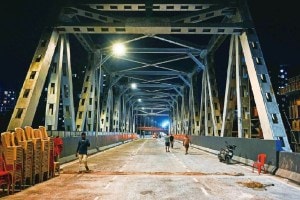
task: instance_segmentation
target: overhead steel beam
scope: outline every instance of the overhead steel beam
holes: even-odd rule
[[[205,69],[205,65],[200,61],[193,55],[192,54],[188,54],[193,61],[197,64],[199,69],[204,70]]]
[[[163,98],[170,98],[170,96],[166,94],[163,96],[158,96],[154,94],[150,95],[134,95],[132,96],[137,96],[142,98],[147,96],[147,97],[151,96],[150,97],[154,96],[152,97]]]
[[[153,102],[170,102],[170,101],[166,99],[162,99],[148,98],[145,99],[144,97],[141,102],[150,102],[148,101]]]
[[[176,5],[175,3],[167,3],[164,1],[157,1],[157,0],[153,2],[152,7],[152,12],[165,11],[196,11],[204,9],[206,9],[211,6],[211,5],[224,3],[224,1],[218,0],[213,0],[211,1],[207,0],[201,1],[194,0],[180,1],[176,1]],[[147,9],[146,3],[141,3],[141,1],[123,0],[121,5],[119,1],[100,1],[102,2],[96,1],[82,2],[82,4],[87,4],[93,9],[99,10],[102,11],[124,11],[128,12],[139,11],[146,11]]]
[[[158,108],[166,108],[167,105],[170,105],[168,104],[159,103],[159,105],[157,102],[153,103],[155,102],[151,103],[147,102],[142,104],[144,105],[143,106],[147,107]],[[140,105],[135,105],[137,107]]]
[[[191,87],[191,83],[182,76],[180,74],[179,77],[182,81],[183,80],[184,83],[189,87]]]
[[[169,54],[186,54],[188,53],[195,54],[199,55],[201,52],[201,50],[194,49],[182,48],[126,48],[126,54],[134,54],[132,53],[139,54],[164,54],[162,53]],[[111,51],[112,50],[105,50],[107,51],[102,51],[104,54]]]
[[[105,23],[122,22],[122,21],[123,20],[118,17],[112,17],[106,14],[105,15],[95,12],[95,10],[88,8],[90,9],[84,9],[84,10],[79,8],[73,7],[66,7],[62,10],[62,14],[68,16],[72,17],[73,16],[78,16],[88,18],[93,20],[98,21]]]
[[[182,97],[183,97],[183,95],[178,89],[174,87],[173,89]]]
[[[86,36],[81,34],[73,34],[75,37],[86,51],[90,53],[92,53],[94,50],[92,42],[91,43],[90,39],[86,38],[87,34]]]
[[[167,84],[163,83],[159,84],[142,84],[138,83],[137,86],[137,88],[145,87],[156,88],[177,88],[181,87],[181,85]]]
[[[151,96],[159,98],[170,98],[170,95],[166,94],[162,95],[149,94],[145,93],[147,94],[139,94],[135,95],[132,93],[130,93],[134,96],[143,97],[147,96]]]
[[[118,74],[131,75],[139,75],[156,76],[172,76],[187,75],[187,73],[179,71],[124,71],[122,72],[114,72],[114,74]]]
[[[213,35],[210,40],[207,46],[207,54],[209,54],[215,52],[218,48],[224,41],[227,37],[228,35],[224,34],[226,35],[222,35],[218,34],[220,35]],[[223,17],[222,23],[225,23],[232,22],[232,19],[230,18],[225,17],[224,19]],[[203,58],[207,55],[205,54],[203,54],[202,53],[201,58]]]
[[[135,110],[165,110],[170,108],[160,108],[146,107],[136,107]]]
[[[123,76],[124,75],[121,75],[112,80],[112,82],[110,84],[110,88],[114,86]]]
[[[209,19],[226,15],[232,8],[224,7],[226,5],[220,5],[222,6],[216,5],[218,6],[212,6],[207,9],[202,10],[195,12],[188,12],[190,13],[183,15],[185,16],[176,16],[171,19],[172,22],[177,22],[192,23],[196,23],[204,21]]]
[[[73,23],[62,23],[54,28],[60,33],[70,33],[93,34],[156,34],[218,34],[229,34],[240,35],[245,28],[253,28],[242,22],[230,23],[196,23],[198,24],[190,23],[171,23],[166,20],[165,19],[165,23],[162,18],[131,18],[133,19],[128,19],[126,23]]]
[[[168,43],[173,44],[186,48],[196,50],[202,50],[206,47],[202,46],[199,46],[195,44],[185,40],[179,39],[175,37],[168,35],[164,35],[163,37],[161,36],[153,35],[155,36],[151,36],[149,37],[154,38]]]
[[[137,114],[135,115],[144,116],[169,116],[169,114],[164,114],[158,113],[160,114],[156,113],[150,113],[146,114]]]

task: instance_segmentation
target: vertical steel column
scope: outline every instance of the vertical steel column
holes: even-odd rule
[[[194,94],[193,89],[194,91],[192,78],[189,78],[190,86],[188,89],[189,89],[189,119],[188,124],[189,122],[190,133],[191,135],[195,134],[195,107]]]
[[[91,93],[93,90],[94,75],[94,71],[95,71],[93,67],[94,61],[93,57],[95,56],[92,54],[90,54],[89,57],[89,63],[87,68],[85,74],[81,95],[81,99],[80,99],[77,113],[76,118],[76,130],[79,131],[83,131],[85,127],[84,126],[86,122],[86,116],[88,108],[89,100]]]
[[[250,81],[255,102],[257,109],[260,122],[264,138],[265,139],[282,140],[283,149],[286,151],[291,151],[290,145],[288,140],[281,116],[270,79],[266,65],[260,45],[256,32],[254,28],[249,28],[239,36],[248,71]],[[252,21],[250,13],[247,4],[247,0],[241,0],[239,6],[239,14],[242,21],[248,22]]]
[[[185,101],[186,97],[184,90],[184,88],[181,88],[180,92],[183,94],[181,103],[181,107],[180,111],[181,109],[180,115],[181,131],[185,134],[187,134],[187,130],[186,123],[185,124],[186,120],[185,118],[186,112],[185,108],[186,109]]]
[[[252,29],[252,33],[248,32],[244,32],[240,37],[241,44],[246,61],[247,67],[255,102],[256,104],[260,122],[262,128],[264,139],[270,139],[281,140],[283,141],[284,149],[287,151],[291,151],[290,147],[281,116],[275,96],[268,73],[260,47],[258,39],[256,35]]]
[[[131,125],[131,129],[130,133],[134,133],[135,131],[136,124],[135,121],[134,109],[134,105],[132,105],[131,113],[130,120],[131,118],[131,123],[129,123],[133,125]]]
[[[120,116],[121,104],[120,106],[121,102],[121,96],[119,95],[115,98],[114,99],[114,103],[113,110],[114,108],[113,115],[113,131],[117,132],[120,131],[119,126]]]
[[[110,120],[111,106],[112,102],[111,101],[113,100],[112,93],[112,88],[109,88],[107,94],[106,99],[104,99],[102,108],[101,119],[101,131],[108,132],[110,131]]]
[[[61,35],[61,37],[64,37],[65,44],[63,62],[62,69],[62,73],[61,88],[63,109],[64,119],[64,126],[66,131],[75,131],[75,113],[73,95],[73,86],[72,77],[71,62],[70,47],[69,38],[65,35]]]
[[[207,67],[204,71],[205,76],[204,77],[204,86],[203,84],[204,90],[204,118],[205,132],[205,136],[212,136],[212,130],[211,113],[211,109],[209,109],[210,104],[209,101],[207,85],[208,85],[207,80],[207,75],[208,71]]]
[[[121,123],[122,129],[121,127],[121,132],[125,132],[126,128],[126,113],[127,109],[126,104],[126,100],[125,95],[123,95],[122,100],[122,110],[121,114],[122,112]]]
[[[8,131],[13,130],[17,127],[31,126],[38,104],[48,72],[51,61],[56,47],[59,36],[57,32],[52,30],[46,29],[42,34],[40,41],[36,50],[25,79],[22,87],[15,107],[9,123],[7,129]]]
[[[170,124],[170,132],[176,134],[177,134],[177,127],[176,112],[176,107],[174,106],[172,110],[171,108],[170,115],[170,119],[171,117]]]
[[[193,76],[191,80],[191,86],[193,94],[192,96],[193,98],[193,131],[194,129],[193,134],[198,135],[200,135],[200,117],[198,97],[199,95],[198,86],[200,86],[196,83],[198,83],[198,74],[193,75]]]
[[[221,115],[220,106],[218,95],[217,84],[215,74],[214,64],[214,60],[213,55],[208,55],[206,58],[206,65],[208,69],[207,72],[207,82],[208,90],[209,100],[211,111],[211,117],[213,128],[212,132],[214,136],[220,136],[221,132],[222,123],[222,119]]]
[[[130,132],[130,121],[131,109],[131,105],[130,107],[126,109],[126,115],[125,126],[125,130],[126,132]]]
[[[236,89],[235,91],[236,83],[236,79],[235,66],[234,68],[235,62],[235,53],[234,49],[235,47],[234,43],[235,37],[231,36],[230,42],[228,63],[227,74],[226,85],[224,102],[223,117],[223,121],[222,125],[221,134],[222,137],[227,136],[231,137],[232,136],[233,124],[234,116],[236,105]]]
[[[202,75],[201,93],[201,97],[199,109],[200,115],[199,113],[200,130],[200,135],[206,135],[205,116],[206,116],[205,114],[206,110],[205,112],[206,93],[206,89],[205,88],[206,84],[206,80],[205,76],[206,78],[205,72],[206,74],[205,70],[203,70]]]
[[[180,98],[178,95],[177,99],[177,103],[178,101],[176,108],[177,106],[176,112],[177,126],[176,124],[177,128],[177,129],[178,132],[176,132],[182,134],[183,132],[182,128],[181,113],[180,106],[182,105],[180,104],[181,102],[179,98]],[[182,100],[182,97],[181,98]]]
[[[93,63],[92,67],[93,69],[92,74],[90,78],[90,94],[88,99],[87,97],[88,103],[87,108],[86,123],[87,127],[85,128],[89,131],[94,131],[95,129],[95,115],[96,117],[95,107],[97,100],[96,95],[95,97],[96,83],[95,78],[96,74],[96,70],[97,70],[95,66],[95,56],[93,59]]]
[[[242,138],[247,137],[245,138],[250,138],[251,136],[251,131],[250,110],[250,100],[249,89],[248,82],[249,84],[248,74],[246,73],[245,66],[242,62],[240,56],[241,52],[239,43],[238,36],[234,36],[235,38],[235,48],[236,54],[235,52],[236,64],[236,83],[237,105],[237,109],[238,131],[238,137]]]
[[[242,110],[241,93],[241,85],[240,68],[241,62],[240,64],[239,47],[238,39],[237,41],[235,36],[235,54],[236,72],[236,87],[237,105],[237,118],[238,132],[238,136],[239,138],[244,137],[242,125]]]
[[[58,126],[58,118],[60,99],[60,94],[62,70],[63,57],[64,47],[64,37],[60,37],[57,48],[56,47],[56,52],[52,61],[51,68],[51,72],[48,85],[47,92],[47,98],[45,116],[45,127],[49,130],[57,130]]]

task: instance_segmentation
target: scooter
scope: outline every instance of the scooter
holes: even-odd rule
[[[234,154],[233,153],[234,149],[235,151],[236,145],[230,145],[226,142],[228,141],[225,141],[226,145],[226,148],[221,148],[220,152],[218,154],[218,158],[220,162],[226,162],[224,163],[229,164]]]

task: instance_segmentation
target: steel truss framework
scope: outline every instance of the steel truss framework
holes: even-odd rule
[[[115,0],[91,1],[85,0],[63,6],[58,20],[55,26],[47,27],[42,35],[20,93],[18,100],[7,129],[12,130],[17,127],[24,127],[32,124],[44,85],[48,83],[45,117],[45,124],[48,130],[58,130],[58,109],[63,108],[64,129],[69,131],[80,130],[103,132],[135,132],[138,118],[145,116],[170,116],[170,132],[214,136],[233,136],[235,112],[237,113],[237,137],[252,138],[251,123],[251,94],[257,108],[264,139],[281,140],[285,150],[290,151],[290,147],[277,104],[259,42],[246,2],[242,0],[178,0],[173,3],[165,3],[161,0],[142,1],[130,0],[119,1]],[[70,37],[76,40],[88,54],[88,63],[81,70],[85,72],[78,106],[74,105],[71,57],[73,50],[70,46]],[[224,100],[219,98],[219,94],[216,69],[219,69],[216,63],[218,48],[229,39],[228,65]],[[122,38],[122,42],[128,46],[126,56],[117,58],[111,52],[110,36]],[[132,90],[129,85],[133,82],[137,83],[137,90]]]

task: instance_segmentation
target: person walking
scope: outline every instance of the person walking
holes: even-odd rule
[[[85,167],[86,171],[90,171],[88,166],[87,163],[87,151],[89,146],[90,148],[90,143],[88,139],[86,137],[86,133],[84,132],[82,132],[81,137],[81,139],[79,140],[76,152],[76,157],[78,157],[79,161],[79,172],[81,172],[81,164],[83,163]]]
[[[188,151],[190,143],[191,142],[189,136],[186,134],[183,141],[183,145],[185,148],[185,154],[188,154]]]
[[[171,133],[170,136],[170,144],[172,149],[173,149],[174,139],[174,137]]]
[[[171,152],[169,151],[170,143],[170,138],[169,134],[167,134],[164,139],[165,139],[165,144],[166,152]]]

